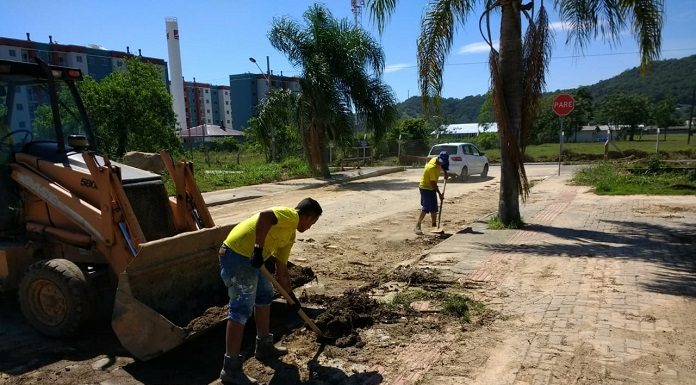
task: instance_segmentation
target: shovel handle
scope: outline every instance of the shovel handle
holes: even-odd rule
[[[289,305],[296,304],[288,293],[279,283],[271,273],[270,273],[263,264],[260,268],[261,273],[271,282],[274,287],[285,299]],[[323,336],[323,334],[313,321],[310,319],[302,309],[299,309],[297,313],[305,322],[312,330],[320,336]]]
[[[449,178],[445,178],[444,181],[444,183],[442,193],[443,198],[440,201],[440,206],[438,214],[438,218],[437,225],[438,229],[440,229],[441,217],[444,200],[444,196],[446,188],[447,180]]]

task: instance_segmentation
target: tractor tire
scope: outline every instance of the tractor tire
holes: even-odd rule
[[[468,174],[468,168],[465,166],[464,165],[460,174],[459,179],[460,182],[464,182],[467,181],[469,175]]]
[[[487,164],[485,165],[484,166],[483,170],[480,175],[483,178],[487,177],[489,169],[489,165]]]
[[[74,334],[90,316],[91,303],[88,283],[84,274],[77,265],[67,259],[52,259],[37,261],[29,267],[20,284],[19,291],[19,300],[22,313],[32,326],[43,334],[54,337],[62,337]]]

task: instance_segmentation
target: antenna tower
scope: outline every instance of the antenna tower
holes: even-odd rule
[[[363,8],[365,4],[364,0],[351,0],[351,6],[352,12],[354,16],[354,23],[356,27],[361,27],[361,16],[362,8]]]

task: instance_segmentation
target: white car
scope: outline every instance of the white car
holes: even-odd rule
[[[460,142],[458,143],[446,143],[438,144],[432,147],[429,153],[429,157],[438,156],[441,151],[447,151],[449,155],[449,174],[457,175],[461,181],[465,181],[469,175],[476,174],[480,174],[482,178],[487,176],[489,168],[489,162],[487,157],[472,143]]]

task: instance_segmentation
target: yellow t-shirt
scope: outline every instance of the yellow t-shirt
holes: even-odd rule
[[[436,182],[439,178],[440,172],[440,167],[437,163],[437,157],[433,157],[426,165],[419,184],[419,189],[430,190],[434,190],[431,184],[432,180]]]
[[[296,232],[299,221],[299,216],[296,209],[287,207],[274,207],[270,209],[277,218],[277,224],[271,226],[264,242],[263,251],[264,260],[271,256],[275,256],[278,261],[282,263],[287,264],[289,257],[290,251],[295,240]],[[256,238],[256,225],[259,217],[259,213],[243,221],[235,226],[230,232],[224,242],[226,246],[238,254],[249,257],[252,255]]]

